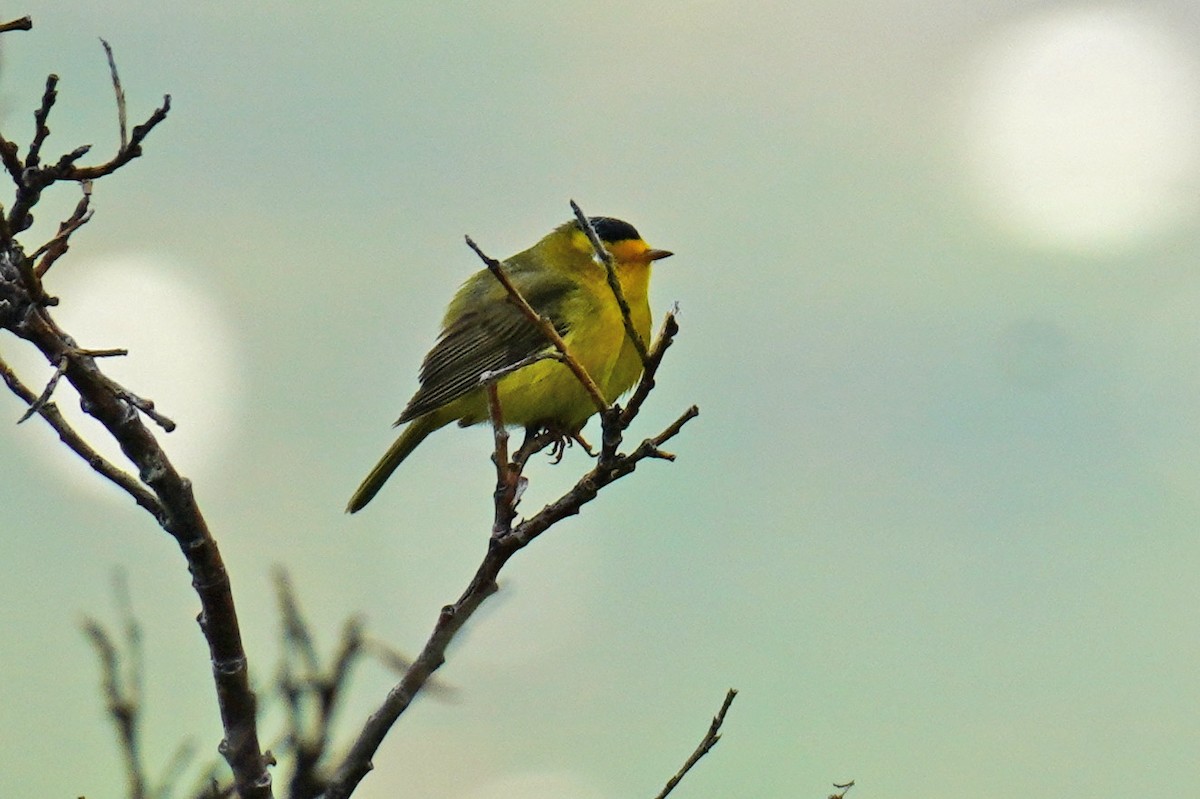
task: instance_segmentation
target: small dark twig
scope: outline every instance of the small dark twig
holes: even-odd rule
[[[77,230],[92,219],[93,213],[89,208],[93,182],[84,180],[80,184],[83,193],[70,217],[60,223],[58,231],[54,237],[34,251],[28,260],[32,261],[42,256],[33,272],[38,279],[45,275],[56,260],[69,250],[69,238]]]
[[[647,357],[643,374],[638,384],[626,403],[620,417],[621,426],[627,428],[637,415],[642,405],[655,385],[655,376],[667,350],[672,344],[679,331],[677,309],[672,309],[665,317],[661,328]]]
[[[20,158],[17,144],[5,138],[0,133],[0,159],[13,182],[20,187],[24,171],[24,165]]]
[[[120,137],[120,149],[124,150],[128,145],[126,99],[119,75],[111,46],[105,39],[99,38],[105,52],[110,71],[117,106]]]
[[[536,353],[508,366],[496,370],[483,372],[479,379],[479,385],[482,386],[499,381],[500,379],[525,367],[544,360],[556,360],[560,362],[564,362],[563,356],[556,352],[544,352]]]
[[[520,490],[520,482],[524,479],[518,470],[510,463],[508,449],[509,435],[504,424],[502,408],[496,383],[490,383],[487,388],[488,403],[494,438],[494,450],[492,458],[496,471],[496,486],[494,492],[494,520],[492,536],[500,536],[510,532],[516,513],[516,504]]]
[[[827,799],[843,799],[849,791],[855,784],[855,780],[850,780],[849,782],[842,784],[834,783],[833,786],[837,791],[836,793],[830,795]]]
[[[16,422],[21,424],[42,410],[49,400],[58,383],[65,373],[69,364],[70,355],[64,354],[60,359],[53,375],[47,383],[42,393],[29,407]],[[127,356],[128,351],[123,349],[108,349],[106,350],[79,350],[78,354],[93,357]]]
[[[177,426],[174,421],[157,411],[154,401],[139,396],[114,382],[113,387],[117,396],[126,401],[153,421],[166,432],[173,432]]]
[[[0,24],[0,33],[19,30],[22,31],[27,31],[32,29],[32,20],[29,15],[24,17]]]
[[[59,362],[53,375],[47,383],[43,391],[17,420],[17,424],[22,424],[35,414],[40,412],[49,400],[59,381],[65,373],[69,360],[64,356]]]
[[[656,799],[663,799],[670,794],[692,767],[716,745],[721,737],[719,732],[727,712],[737,694],[736,689],[730,688],[717,714],[713,719],[708,730],[699,745],[676,774],[670,778],[661,792],[657,795]]]
[[[27,152],[25,160],[25,168],[28,170],[36,168],[40,162],[40,151],[50,131],[47,125],[48,116],[57,98],[57,86],[59,79],[57,75],[51,74],[47,77],[44,91],[40,105],[35,114],[35,133]]]
[[[129,494],[137,504],[159,519],[165,519],[165,511],[155,495],[144,487],[139,481],[104,458],[93,448],[70,426],[54,404],[50,402],[43,405],[37,412],[57,433],[61,441],[99,474]],[[20,381],[12,370],[4,361],[0,359],[0,375],[11,391],[28,404],[37,403],[38,397]]]
[[[143,664],[141,631],[132,610],[127,587],[119,571],[114,578],[114,587],[125,632],[125,658],[128,663],[127,676],[122,676],[121,655],[106,630],[95,619],[85,618],[82,623],[83,630],[95,648],[101,663],[104,693],[107,699],[109,712],[117,729],[125,764],[131,799],[144,799],[147,795],[147,782],[141,761],[139,735],[140,700]]]
[[[614,257],[603,245],[590,220],[575,201],[571,200],[570,205],[578,222],[592,245],[597,259],[606,269],[606,279],[621,312],[627,336],[637,351],[644,366],[647,362],[648,358],[646,343],[633,325],[630,307],[625,297],[617,275]]]

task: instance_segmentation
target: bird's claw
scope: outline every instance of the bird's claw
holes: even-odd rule
[[[596,453],[588,442],[584,439],[579,431],[572,432],[550,431],[554,437],[550,449],[549,456],[553,464],[560,463],[567,449],[577,443],[591,457],[596,457]]]

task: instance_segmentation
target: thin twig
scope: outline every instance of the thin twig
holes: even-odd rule
[[[603,245],[591,222],[575,201],[571,200],[570,205],[581,227],[589,239],[598,261],[605,267],[606,279],[620,310],[627,337],[633,344],[644,366],[647,362],[648,356],[646,343],[633,324],[630,307],[625,297],[616,272],[615,258]]]
[[[140,710],[136,695],[121,679],[119,657],[116,647],[102,626],[95,619],[85,618],[82,624],[83,629],[95,648],[102,667],[104,692],[108,702],[108,710],[117,728],[125,763],[130,799],[144,799],[146,792],[145,778],[141,763],[138,735],[138,718]]]
[[[564,360],[560,352],[547,352],[533,354],[511,365],[495,370],[483,372],[479,378],[479,385],[482,386],[499,381],[500,379],[525,367],[544,360],[556,360],[560,362]]]
[[[37,412],[55,431],[63,443],[98,473],[131,496],[137,504],[152,514],[156,519],[165,520],[165,511],[155,495],[144,487],[138,480],[107,460],[86,442],[69,424],[61,414],[54,403],[50,402],[42,406]],[[36,403],[38,397],[20,381],[10,367],[0,358],[0,375],[11,391],[28,404]]]
[[[26,31],[32,29],[32,20],[29,15],[24,17],[0,24],[0,33],[17,30]]]
[[[645,368],[637,386],[627,401],[621,415],[622,426],[628,427],[640,410],[641,406],[655,385],[655,376],[667,350],[671,345],[679,330],[676,310],[672,309],[665,317],[659,333],[645,362]]]
[[[92,219],[93,213],[89,208],[93,182],[84,180],[80,184],[83,193],[70,217],[60,223],[58,231],[54,237],[39,247],[27,260],[32,261],[42,256],[33,273],[39,278],[44,276],[56,260],[69,250],[69,238],[77,230]]]
[[[40,411],[46,405],[59,381],[65,373],[69,362],[70,355],[64,355],[59,361],[53,375],[47,383],[42,393],[29,407],[16,422],[21,424]],[[93,357],[127,356],[128,351],[124,349],[108,349],[106,350],[80,350],[77,354]]]
[[[692,767],[716,745],[721,737],[719,732],[727,712],[737,694],[736,689],[730,688],[727,693],[718,713],[713,719],[708,730],[699,745],[676,774],[670,778],[661,792],[657,795],[656,799],[664,799],[679,783]]]
[[[642,405],[655,385],[655,378],[666,351],[671,345],[675,336],[679,330],[678,322],[674,312],[668,312],[658,336],[652,345],[650,354],[638,383],[624,408],[615,405],[601,416],[602,428],[602,443],[599,459],[601,464],[610,464],[616,456],[623,439],[623,435],[639,413]],[[684,414],[694,416],[699,412],[694,407]]]
[[[299,653],[306,668],[312,673],[319,671],[320,667],[319,657],[307,623],[304,619],[288,574],[282,567],[276,566],[273,573],[283,629],[283,638],[286,649]],[[285,656],[284,662],[291,660]]]
[[[496,472],[496,486],[494,492],[494,519],[492,536],[502,535],[510,531],[515,514],[515,510],[518,481],[523,478],[514,470],[509,460],[508,447],[509,435],[504,424],[503,413],[497,384],[493,382],[487,386],[487,393],[490,418],[493,430],[494,450],[492,457]]]
[[[604,411],[608,405],[596,383],[586,370],[570,352],[565,342],[550,320],[543,316],[531,306],[508,276],[501,262],[485,254],[470,237],[465,236],[466,243],[474,251],[505,289],[513,302],[530,321],[535,325],[547,340],[560,354],[563,361],[571,370],[592,399],[597,411]]]
[[[124,150],[128,145],[127,124],[126,99],[117,68],[111,46],[105,39],[100,38],[108,63],[117,105],[120,136],[120,149]]]
[[[834,782],[833,786],[837,792],[829,796],[828,799],[843,799],[849,791],[855,784],[855,780],[851,780],[846,783],[840,784]]]
[[[40,162],[40,151],[50,131],[47,125],[47,120],[50,112],[57,99],[57,85],[60,78],[56,74],[51,74],[47,77],[44,91],[40,105],[35,114],[35,133],[27,152],[25,160],[25,170],[36,168]]]
[[[173,432],[177,425],[173,420],[158,412],[153,400],[140,397],[129,390],[110,380],[116,395],[129,403],[152,420],[167,433]]]
[[[22,424],[42,409],[46,405],[59,381],[65,372],[69,360],[64,356],[59,362],[53,375],[47,383],[42,392],[18,419],[16,424]]]

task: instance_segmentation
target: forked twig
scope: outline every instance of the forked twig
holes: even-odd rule
[[[92,219],[93,213],[90,209],[90,199],[92,191],[92,180],[80,181],[82,195],[70,217],[61,223],[55,237],[38,247],[27,260],[32,261],[42,257],[33,271],[35,276],[40,279],[46,274],[56,260],[69,250],[69,238],[77,230]]]
[[[149,491],[135,478],[106,459],[87,443],[69,424],[52,401],[42,405],[37,412],[56,432],[60,440],[98,473],[131,496],[137,504],[160,520],[165,519],[165,511],[155,495]],[[0,358],[0,377],[14,394],[31,406],[38,401],[38,396],[23,384],[8,365]]]

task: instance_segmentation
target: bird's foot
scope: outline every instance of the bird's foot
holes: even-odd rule
[[[596,457],[596,453],[588,442],[583,437],[580,431],[567,432],[559,430],[549,430],[554,437],[552,442],[549,455],[552,463],[556,464],[560,463],[567,449],[577,443],[591,457]]]

